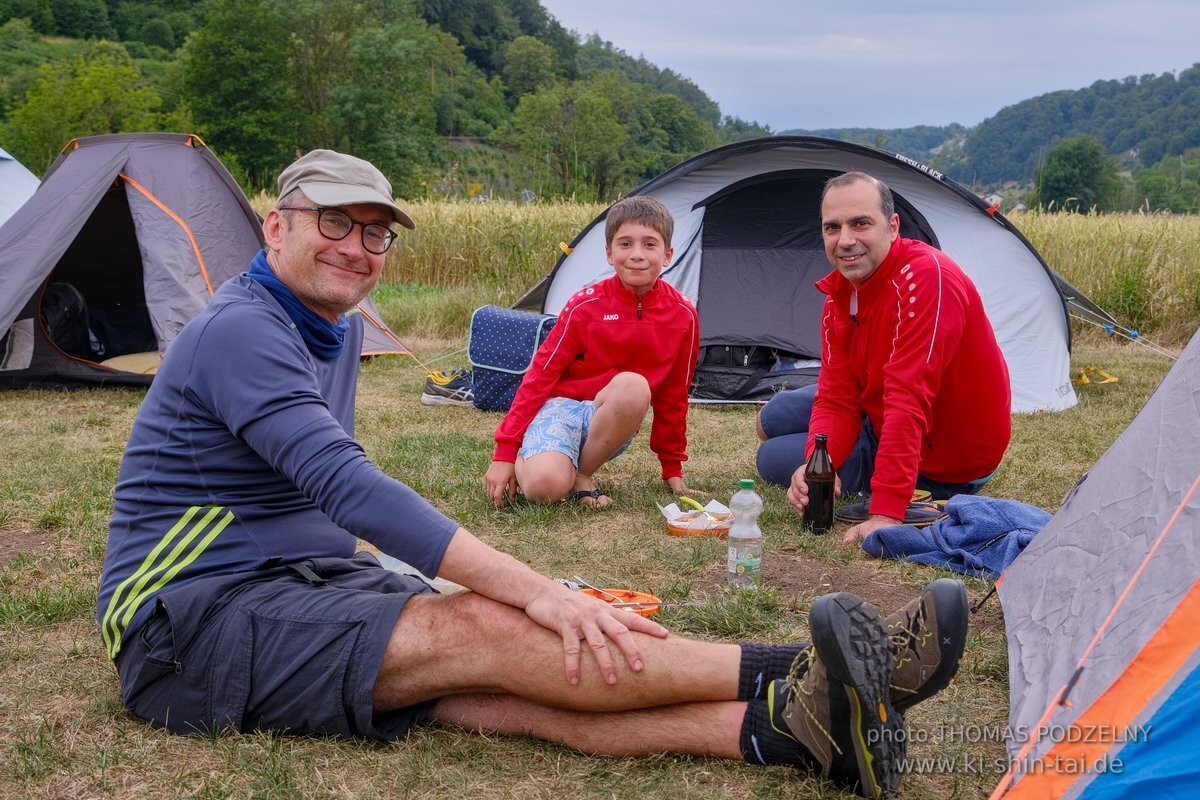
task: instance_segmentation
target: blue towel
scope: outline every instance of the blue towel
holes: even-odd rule
[[[863,550],[877,558],[894,558],[944,567],[959,573],[996,579],[1052,517],[1043,510],[1014,500],[968,495],[955,495],[946,504],[947,517],[924,529],[903,525],[881,528],[868,535],[862,543]]]

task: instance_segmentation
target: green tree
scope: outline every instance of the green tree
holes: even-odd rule
[[[771,129],[756,122],[748,122],[738,117],[725,116],[717,131],[721,143],[731,143],[757,137],[772,135]]]
[[[429,28],[429,35],[436,37],[437,44],[429,66],[436,116],[436,130],[441,136],[468,137],[482,139],[490,138],[498,129],[506,125],[511,115],[505,100],[503,83],[499,77],[488,79],[481,70],[466,58],[461,46],[453,36],[435,28]]]
[[[556,53],[550,46],[531,36],[521,36],[508,45],[504,67],[502,73],[509,95],[514,101],[541,88],[550,86],[559,80],[562,75],[562,69]]]
[[[281,18],[267,0],[215,0],[204,24],[190,36],[182,52],[182,82],[200,133],[216,150],[233,155],[246,174],[252,188],[268,188],[279,171],[294,157],[299,143],[298,102],[288,68],[290,38]]]
[[[519,22],[513,15],[508,3],[500,0],[423,0],[424,17],[431,23],[456,36],[462,45],[469,59],[489,75],[500,74],[504,45],[513,40],[522,33]]]
[[[713,128],[704,122],[688,104],[674,94],[652,94],[648,101],[648,111],[653,129],[660,144],[660,156],[663,162],[660,168],[654,170],[654,175],[683,160],[709,149],[717,144],[717,137]]]
[[[167,51],[173,51],[176,47],[175,34],[169,22],[164,17],[156,17],[146,21],[139,31],[138,39],[147,44],[160,47]]]
[[[380,28],[364,28],[351,37],[345,71],[331,91],[326,113],[337,140],[334,144],[375,163],[391,180],[398,195],[416,192],[424,168],[439,159],[433,84],[427,76],[442,54],[439,38],[421,21],[411,16]]]
[[[55,0],[52,4],[54,15],[56,32],[61,35],[78,38],[114,38],[115,32],[108,16],[108,8],[104,0]]]
[[[567,196],[573,195],[588,200],[604,196],[611,187],[596,183],[601,169],[619,153],[627,137],[626,131],[613,112],[611,101],[579,83],[541,90],[521,98],[514,116],[515,141],[522,154],[535,163],[543,163],[550,169],[558,191]]]
[[[38,33],[49,35],[56,32],[55,16],[51,0],[0,0],[0,20],[5,21],[16,19],[28,19]]]
[[[1090,136],[1076,136],[1062,141],[1046,154],[1045,163],[1036,172],[1034,189],[1030,198],[1031,205],[1063,210],[1086,211],[1094,209],[1100,211],[1114,210],[1118,206],[1120,185],[1115,162],[1104,150],[1099,141]]]
[[[1164,174],[1153,172],[1145,172],[1137,177],[1135,182],[1136,194],[1141,210],[1150,211],[1160,211],[1183,212],[1187,210],[1186,204],[1179,192],[1178,182]]]
[[[125,50],[119,44],[101,42],[96,44],[90,57],[79,56],[40,68],[38,78],[23,99],[13,110],[3,130],[5,145],[32,170],[42,173],[69,140],[80,136],[142,130],[155,130],[174,123],[155,111],[161,104],[161,97],[152,87],[147,86]]]

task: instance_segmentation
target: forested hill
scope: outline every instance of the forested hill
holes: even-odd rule
[[[1120,80],[1101,80],[1084,89],[1051,92],[1006,107],[971,129],[956,125],[942,127],[924,126],[902,129],[793,130],[788,133],[819,135],[872,145],[904,154],[938,168],[959,182],[980,188],[1011,182],[1029,183],[1046,152],[1064,139],[1082,135],[1093,137],[1125,166],[1151,168],[1166,158],[1178,158],[1192,148],[1200,148],[1200,63],[1177,74],[1130,76]]]
[[[1200,63],[1175,75],[1170,73],[1096,82],[1083,90],[1052,92],[1005,108],[973,129],[965,142],[965,157],[976,180],[985,183],[1032,178],[1040,155],[1059,141],[1073,135],[1091,135],[1110,153],[1149,168],[1165,157],[1178,157],[1190,148],[1200,147]]]
[[[91,134],[143,130],[181,130],[200,134],[247,189],[271,188],[273,177],[300,150],[324,146],[352,152],[381,166],[401,196],[515,196],[528,187],[540,196],[569,196],[585,200],[613,198],[691,156],[730,141],[771,132],[763,126],[722,115],[716,103],[688,78],[627,54],[595,35],[584,38],[566,30],[535,0],[0,0],[0,144],[40,175],[70,138]]]
[[[716,103],[688,77],[627,54],[602,38],[569,32],[535,0],[0,0],[0,145],[40,175],[71,137],[145,129],[195,132],[210,144],[247,190],[270,189],[273,177],[300,150],[324,146],[356,153],[380,165],[402,196],[517,196],[527,187],[539,195],[610,200],[696,154],[725,143],[772,133],[765,125],[724,115]],[[920,126],[901,130],[864,129],[799,131],[878,146],[927,163],[979,191],[1009,183],[1028,184],[1045,153],[1070,136],[1089,135],[1130,174],[1153,169],[1181,184],[1193,176],[1191,148],[1200,148],[1200,64],[1180,73],[1099,81],[1086,89],[1051,93],[1007,107],[973,128]]]

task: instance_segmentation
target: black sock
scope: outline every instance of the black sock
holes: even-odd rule
[[[739,670],[737,700],[761,699],[766,697],[767,687],[772,680],[786,677],[796,656],[809,645],[805,644],[782,644],[778,645],[750,642],[742,642]]]
[[[765,765],[782,765],[807,768],[813,768],[815,764],[808,752],[790,733],[784,733],[772,726],[767,700],[749,700],[739,736],[739,749],[746,763]],[[785,731],[787,726],[781,722],[781,726]]]

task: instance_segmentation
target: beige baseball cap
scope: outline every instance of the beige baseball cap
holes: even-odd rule
[[[390,210],[395,221],[409,229],[415,228],[414,222],[394,201],[389,181],[378,169],[368,162],[353,156],[324,149],[315,149],[299,158],[281,172],[277,182],[280,199],[298,187],[311,201],[321,206],[342,206],[358,204],[372,204],[385,206]]]

